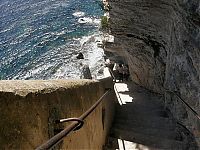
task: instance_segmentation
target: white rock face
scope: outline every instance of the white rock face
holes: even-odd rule
[[[166,105],[174,115],[175,118],[193,132],[198,142],[200,143],[200,123],[188,109],[172,94],[167,93],[164,89],[168,89],[171,91],[177,91],[184,100],[200,114],[200,80],[199,82],[200,74],[200,4],[198,0],[192,0],[188,1],[182,0],[126,0],[124,1],[110,1],[111,10],[110,13],[111,34],[114,35],[115,41],[114,43],[107,43],[106,46],[107,50],[113,53],[123,56],[125,61],[128,62],[132,80],[141,85],[158,93],[165,94]]]

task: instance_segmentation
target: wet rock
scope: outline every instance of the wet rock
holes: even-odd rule
[[[84,55],[81,53],[80,53],[75,57],[78,59],[84,59]]]
[[[83,65],[81,75],[81,79],[92,79],[92,76],[88,65]]]

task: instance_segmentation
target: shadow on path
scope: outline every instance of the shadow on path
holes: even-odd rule
[[[184,128],[177,124],[171,115],[165,110],[164,105],[164,101],[162,96],[151,92],[131,82],[125,83],[115,83],[115,89],[116,93],[119,103],[117,107],[114,121],[107,144],[105,149],[136,150],[159,150],[163,149],[174,150],[196,150],[196,144],[197,143],[193,142],[192,135]]]

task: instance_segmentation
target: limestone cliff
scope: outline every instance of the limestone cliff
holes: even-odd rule
[[[123,57],[124,61],[129,64],[130,71],[132,80],[141,85],[158,93],[165,94],[165,99],[166,105],[174,115],[177,120],[183,124],[195,134],[196,138],[200,143],[200,123],[188,109],[172,94],[167,93],[164,89],[178,92],[182,98],[200,114],[200,83],[199,79],[200,75],[200,0],[109,0],[110,10],[110,29],[111,33],[115,38],[115,43],[106,43],[106,50]]]

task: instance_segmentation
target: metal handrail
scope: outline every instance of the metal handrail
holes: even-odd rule
[[[115,92],[120,100],[121,104],[123,104],[123,102],[120,96],[115,84],[114,85],[114,90],[117,92]],[[112,82],[116,83],[116,79],[114,75],[112,70],[108,67],[110,74],[114,81]]]
[[[167,89],[165,89],[165,91],[173,94],[179,98],[184,105],[188,107],[191,112],[196,116],[194,117],[198,117],[196,118],[200,120],[200,116],[195,110],[195,109],[190,106],[181,96],[174,92]]]
[[[115,83],[116,79],[114,75],[112,70],[108,67],[109,72]]]
[[[107,91],[100,97],[96,103],[92,106],[84,113],[78,118],[72,118],[64,119],[65,120],[70,121],[68,120],[73,121],[75,122],[73,122],[66,128],[59,133],[54,136],[50,139],[40,146],[35,149],[38,150],[44,150],[49,149],[56,145],[66,136],[72,131],[77,129],[77,127],[80,127],[80,124],[83,124],[83,120],[93,112],[97,106],[101,103],[103,99],[111,90],[112,89],[106,89]],[[60,122],[66,122],[64,121],[63,120],[63,119],[61,119]]]

